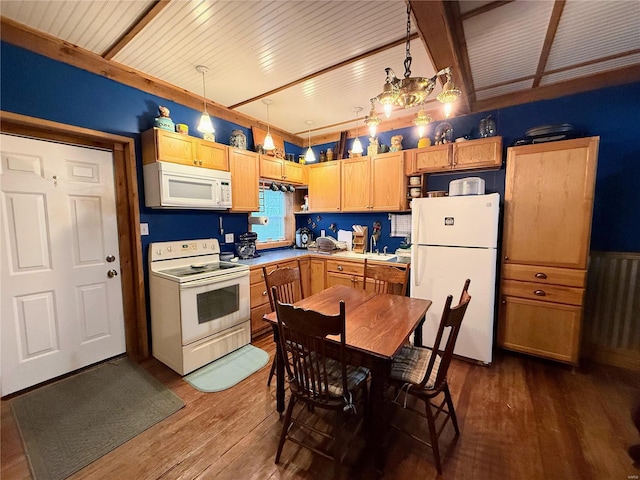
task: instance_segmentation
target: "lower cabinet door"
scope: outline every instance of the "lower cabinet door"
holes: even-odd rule
[[[251,309],[251,333],[252,339],[264,333],[272,331],[271,325],[263,320],[263,316],[271,312],[270,304],[268,303]]]
[[[526,353],[567,363],[577,365],[578,357],[582,316],[582,308],[578,306],[560,304],[514,297],[503,296],[500,308],[500,314],[498,334],[498,344],[505,349]]]

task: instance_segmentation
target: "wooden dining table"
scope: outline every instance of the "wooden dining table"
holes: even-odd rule
[[[320,312],[326,315],[335,315],[339,313],[339,302],[344,299],[346,315],[345,323],[346,331],[345,341],[347,350],[347,361],[350,365],[368,367],[371,372],[370,401],[370,439],[375,452],[376,465],[381,471],[384,461],[383,444],[388,421],[384,406],[384,393],[390,374],[392,360],[414,332],[414,344],[422,346],[422,327],[426,313],[432,302],[428,300],[375,292],[342,285],[336,285],[295,303],[299,307]],[[283,354],[279,340],[276,312],[271,312],[262,318],[272,326],[276,348],[276,409],[281,414],[285,408],[285,390]]]

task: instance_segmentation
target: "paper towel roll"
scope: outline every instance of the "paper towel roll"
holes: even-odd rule
[[[249,218],[249,224],[267,225],[269,220],[268,217],[262,216],[257,217],[251,216]]]

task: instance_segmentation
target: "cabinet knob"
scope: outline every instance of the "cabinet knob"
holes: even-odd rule
[[[542,290],[535,290],[534,293],[534,295],[539,296],[546,296],[546,293]]]
[[[339,265],[338,265],[337,269],[340,271],[344,270],[343,269],[343,266]]]
[[[266,290],[262,292],[262,295],[265,296],[267,295],[267,291]]]
[[[507,261],[509,260],[509,257],[508,256],[504,256],[504,260]]]
[[[539,279],[547,279],[547,275],[541,272],[535,274],[535,277]]]

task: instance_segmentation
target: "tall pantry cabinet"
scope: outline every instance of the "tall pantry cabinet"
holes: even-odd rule
[[[505,349],[526,353],[575,365],[578,364],[592,214],[599,136],[508,148],[506,172],[504,228],[500,293],[498,344]]]

